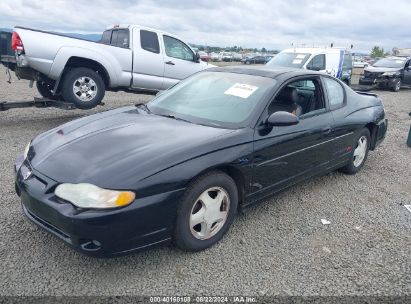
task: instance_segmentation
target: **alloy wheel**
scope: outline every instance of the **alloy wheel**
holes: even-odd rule
[[[78,99],[85,102],[90,101],[97,95],[98,88],[96,83],[92,78],[88,77],[81,77],[77,79],[76,79],[73,84],[73,92]]]
[[[395,90],[398,91],[400,90],[401,86],[401,82],[399,79],[396,83]]]

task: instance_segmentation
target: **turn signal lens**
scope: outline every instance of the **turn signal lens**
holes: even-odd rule
[[[135,198],[135,194],[131,192],[121,192],[118,196],[116,201],[116,205],[119,206],[124,206],[130,204]]]
[[[66,183],[58,185],[55,191],[55,195],[70,202],[74,205],[81,208],[92,208],[101,209],[122,207],[131,204],[135,200],[135,196],[134,192],[128,191],[119,191],[104,189],[94,185],[85,183],[75,184]]]

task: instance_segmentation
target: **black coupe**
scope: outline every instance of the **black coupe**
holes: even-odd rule
[[[238,210],[246,207],[302,180],[337,169],[349,174],[357,173],[366,161],[369,150],[373,150],[384,138],[387,128],[383,104],[376,95],[354,92],[342,82],[325,74],[302,70],[233,67],[229,68],[214,68],[195,74],[159,95],[146,105],[140,104],[92,115],[65,124],[42,134],[33,139],[15,163],[17,193],[21,198],[24,213],[29,219],[81,252],[96,256],[114,256],[172,242],[184,250],[197,251],[209,247],[221,239],[232,223]]]

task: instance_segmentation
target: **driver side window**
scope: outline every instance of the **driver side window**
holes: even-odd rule
[[[311,61],[307,64],[307,69],[316,71],[325,70],[325,54],[321,54],[313,57]]]
[[[166,54],[167,56],[179,59],[190,61],[194,61],[194,55],[190,48],[185,44],[179,40],[168,36],[163,36]]]
[[[285,111],[303,118],[308,114],[310,115],[321,112],[325,109],[325,104],[322,93],[320,81],[317,77],[310,77],[291,82],[281,89],[269,106],[268,109],[268,114],[270,115],[275,112],[280,111]]]

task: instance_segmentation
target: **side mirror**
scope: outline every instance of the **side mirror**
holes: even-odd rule
[[[195,62],[199,63],[201,59],[201,58],[198,52],[196,52],[195,57]]]
[[[299,123],[299,117],[291,113],[283,111],[279,111],[272,114],[268,117],[267,122],[270,126],[288,126],[295,125]]]

